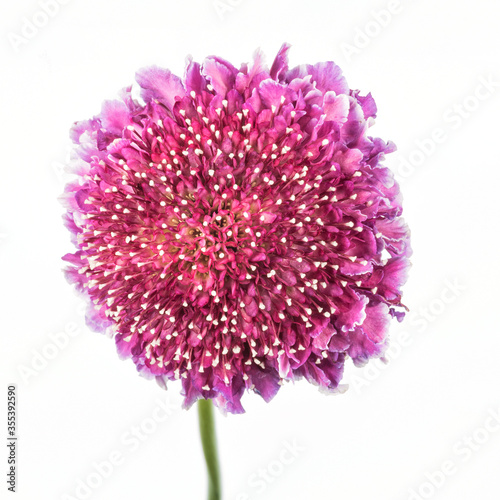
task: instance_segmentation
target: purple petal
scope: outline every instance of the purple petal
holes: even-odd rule
[[[206,81],[204,77],[201,73],[201,65],[198,63],[193,61],[191,57],[188,57],[184,80],[187,91],[193,91],[199,94],[206,89]]]
[[[87,120],[78,121],[74,123],[70,130],[70,137],[74,143],[80,143],[80,139],[83,134],[87,132],[92,133],[90,132],[97,131],[101,125],[99,120],[95,119]]]
[[[363,111],[365,119],[372,118],[376,118],[377,108],[375,101],[370,93],[365,96],[360,96],[358,91],[356,91],[351,94],[356,98],[360,105]]]
[[[376,343],[380,343],[385,338],[390,318],[388,306],[384,303],[379,303],[378,305],[372,306],[366,308],[366,318],[362,326],[363,330],[370,340]]]
[[[210,82],[216,93],[225,96],[229,90],[233,88],[237,72],[237,69],[228,62],[220,58],[214,57],[210,57],[205,59],[202,66],[202,73]]]
[[[136,75],[136,79],[141,88],[141,95],[145,102],[149,102],[155,99],[171,109],[176,101],[184,96],[186,92],[180,78],[174,75],[169,70],[154,66],[139,69]]]
[[[264,105],[269,108],[277,108],[283,104],[287,103],[294,99],[294,92],[286,86],[278,83],[271,79],[266,79],[261,82],[259,86],[259,94]]]
[[[251,379],[255,387],[255,392],[262,396],[262,397],[267,403],[276,395],[278,391],[280,386],[278,382],[279,380],[278,374],[276,372],[269,370],[262,370],[257,368],[253,368],[250,373]]]
[[[273,62],[270,72],[270,76],[275,80],[279,81],[281,73],[287,71],[288,67],[288,52],[291,46],[288,43],[284,43],[281,47]]]
[[[333,61],[327,61],[329,62],[318,63],[313,66],[308,65],[308,73],[312,75],[312,79],[316,82],[316,87],[324,93],[332,90],[337,94],[349,94],[349,88],[340,68]]]
[[[356,326],[362,324],[365,319],[366,315],[365,309],[368,302],[368,298],[366,296],[362,296],[357,300],[352,303],[350,308],[339,313],[337,320],[335,324],[337,328],[341,329],[343,331],[348,331],[352,330]]]
[[[342,123],[346,123],[349,111],[349,101],[347,96],[343,94],[337,96],[334,91],[330,91],[324,94],[323,101],[323,108],[325,112],[326,116],[326,120],[339,122]]]
[[[113,134],[120,136],[124,128],[132,123],[132,120],[128,109],[124,102],[120,101],[110,101],[108,100],[103,102],[101,110],[101,119],[102,127],[106,129]]]

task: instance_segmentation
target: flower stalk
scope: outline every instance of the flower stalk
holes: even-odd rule
[[[209,488],[208,491],[208,500],[220,500],[221,496],[220,471],[215,430],[213,406],[211,399],[200,399],[198,402],[198,407],[199,425],[201,440],[207,468]]]

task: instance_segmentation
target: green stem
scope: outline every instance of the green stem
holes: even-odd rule
[[[221,496],[220,471],[218,458],[216,437],[214,423],[213,405],[211,400],[200,399],[198,402],[198,408],[200,435],[208,473],[209,485],[208,500],[220,500]]]

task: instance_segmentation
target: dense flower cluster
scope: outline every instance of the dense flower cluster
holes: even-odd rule
[[[132,99],[130,87],[121,92],[120,100],[104,102],[101,113],[92,120],[77,122],[72,130],[77,180],[67,186],[65,198],[68,208],[66,219],[78,250],[66,256],[68,279],[90,299],[88,323],[96,329],[114,335],[120,355],[132,358],[139,371],[164,383],[169,379],[181,379],[187,407],[199,398],[212,398],[222,408],[232,412],[243,412],[240,400],[245,388],[256,391],[268,402],[284,381],[302,377],[329,390],[337,389],[348,356],[358,365],[384,352],[390,317],[403,318],[400,288],[405,279],[410,250],[408,229],[402,219],[399,189],[390,171],[379,162],[395,145],[366,135],[377,110],[372,96],[350,90],[338,66],[331,62],[287,68],[288,45],[283,46],[269,70],[257,51],[253,63],[237,69],[218,57],[208,57],[201,65],[189,59],[183,80],[161,67],[144,68],[136,74],[142,98]]]

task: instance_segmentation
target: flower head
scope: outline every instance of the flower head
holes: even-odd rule
[[[142,99],[132,99],[130,87],[123,91],[119,100],[104,102],[101,113],[92,120],[77,122],[72,129],[77,180],[66,188],[67,224],[75,235],[76,253],[67,255],[67,276],[90,300],[88,323],[96,329],[114,334],[120,355],[132,358],[139,371],[164,383],[170,379],[181,379],[186,407],[200,398],[213,398],[220,407],[232,412],[243,412],[240,400],[246,387],[269,401],[284,381],[302,377],[331,391],[338,387],[346,357],[360,365],[385,350],[389,318],[403,316],[400,288],[405,279],[410,250],[408,230],[402,219],[399,189],[390,171],[380,163],[394,145],[366,135],[377,110],[372,96],[350,90],[338,66],[331,62],[287,68],[287,44],[283,45],[269,71],[258,51],[252,64],[237,69],[225,60],[210,56],[201,65],[188,59],[184,80],[157,66],[136,73]]]

